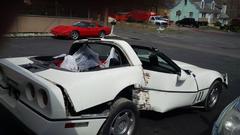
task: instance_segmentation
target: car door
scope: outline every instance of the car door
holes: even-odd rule
[[[185,106],[189,106],[193,104],[197,93],[197,85],[193,76],[193,75],[182,70],[171,60],[166,56],[160,52],[145,48],[134,48],[134,49],[141,61],[143,65],[143,70],[145,77],[146,82],[143,89],[148,91],[149,95],[149,102],[153,110],[160,112],[165,112],[172,109]]]
[[[87,22],[82,21],[74,25],[77,26],[77,31],[79,32],[81,37],[84,37],[89,36],[89,27],[88,29],[89,23]]]
[[[88,33],[90,37],[98,37],[100,32],[100,28],[98,26],[95,22],[90,22],[88,26]]]

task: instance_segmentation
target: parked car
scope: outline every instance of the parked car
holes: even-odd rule
[[[168,25],[168,19],[166,18],[164,18],[160,16],[150,16],[149,18],[149,22],[150,22],[156,25],[161,26],[167,27]]]
[[[131,46],[126,42],[122,40],[110,39],[83,39],[74,42],[67,55],[51,56],[37,56],[14,58],[6,58],[0,59],[0,103],[22,122],[27,127],[39,135],[57,134],[75,135],[79,134],[86,135],[131,135],[135,133],[138,123],[138,110],[150,110],[163,113],[177,108],[195,105],[199,103],[203,103],[203,107],[207,110],[213,109],[219,100],[220,94],[224,86],[228,84],[228,76],[215,71],[198,67],[193,65],[178,61],[172,60],[157,49],[139,46]]]
[[[196,22],[194,18],[184,18],[184,19],[177,21],[176,20],[176,25],[179,26],[187,26],[194,27],[198,28],[199,26],[198,22],[197,21]]]
[[[225,108],[221,113],[219,117],[215,123],[212,131],[212,135],[239,135],[240,133],[240,97],[239,97],[232,102],[226,107]]]
[[[240,18],[236,18],[234,19],[233,19],[230,21],[229,30],[235,32],[240,32]]]
[[[104,37],[106,35],[110,34],[111,30],[111,28],[106,26],[104,26],[98,22],[89,20],[83,20],[85,21],[81,21],[77,22],[70,26],[65,26],[63,25],[57,26],[52,29],[51,28],[51,33],[56,37],[67,37],[76,40],[80,38],[81,37]]]

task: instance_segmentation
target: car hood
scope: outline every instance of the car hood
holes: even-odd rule
[[[181,69],[185,70],[189,70],[194,75],[199,87],[199,89],[204,89],[209,88],[209,87],[211,84],[212,83],[218,78],[220,78],[223,82],[223,75],[220,73],[216,71],[208,69],[203,68],[190,64],[179,61],[174,61]]]

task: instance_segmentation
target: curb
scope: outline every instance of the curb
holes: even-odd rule
[[[52,34],[47,32],[43,33],[37,32],[38,33],[34,32],[28,32],[30,33],[26,32],[28,33],[9,33],[4,35],[4,37],[11,38],[26,37],[50,37],[54,35]]]

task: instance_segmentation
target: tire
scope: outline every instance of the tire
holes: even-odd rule
[[[99,37],[102,38],[104,38],[106,35],[104,31],[100,31],[99,33]]]
[[[155,23],[156,26],[160,26],[161,24],[157,22],[158,23]]]
[[[80,38],[80,35],[78,31],[72,31],[70,35],[71,37],[71,39],[76,40]]]
[[[210,87],[210,89],[206,98],[204,102],[204,109],[205,111],[209,111],[213,109],[217,104],[220,98],[220,96],[223,86],[222,88],[222,83],[220,81],[216,80],[217,81],[214,81]]]
[[[125,98],[120,98],[114,102],[110,109],[110,113],[109,116],[102,127],[98,135],[134,135],[136,131],[138,122],[139,113],[137,108],[135,104],[131,101]]]

